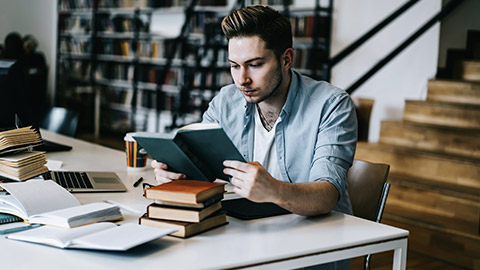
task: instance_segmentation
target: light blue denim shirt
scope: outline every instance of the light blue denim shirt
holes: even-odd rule
[[[348,170],[352,163],[356,147],[357,133],[357,121],[354,104],[346,92],[327,83],[314,80],[291,70],[291,79],[287,99],[280,114],[278,123],[275,130],[275,142],[278,162],[284,182],[298,183],[320,181],[325,180],[333,184],[339,192],[339,199],[334,210],[349,214],[352,213],[349,197],[346,191],[346,177]],[[255,105],[247,102],[234,84],[222,88],[218,95],[212,100],[207,111],[203,114],[203,122],[215,122],[219,123],[247,161],[252,161],[254,150],[254,113]]]

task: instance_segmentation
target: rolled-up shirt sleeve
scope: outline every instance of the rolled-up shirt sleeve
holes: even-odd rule
[[[345,195],[346,185],[346,178],[348,170],[352,164],[355,152],[357,136],[357,119],[354,105],[347,93],[343,93],[331,97],[322,109],[322,115],[318,130],[316,144],[311,166],[310,177],[309,181],[319,181],[324,180],[329,182],[335,186],[339,194],[339,199]]]

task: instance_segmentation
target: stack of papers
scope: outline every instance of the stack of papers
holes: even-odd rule
[[[33,151],[31,152],[28,151],[11,154],[4,156],[0,157],[0,175],[10,179],[17,180],[25,180],[39,175],[48,171],[48,168],[44,165],[46,165],[46,157],[44,152]]]
[[[26,127],[25,128],[13,129],[0,132],[0,175],[6,178],[16,180],[25,180],[41,174],[47,172],[48,170],[46,166],[46,158],[44,152],[32,152],[33,147],[40,145],[43,143],[41,136],[33,127]]]

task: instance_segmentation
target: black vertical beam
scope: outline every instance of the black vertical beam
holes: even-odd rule
[[[332,33],[333,11],[333,4],[334,6],[333,0],[329,0],[329,3],[327,9],[327,23],[326,30],[325,45],[326,57],[330,57],[331,43]],[[328,81],[330,81],[331,77],[331,66],[327,63],[323,64],[322,73],[322,79]],[[318,8],[320,8],[319,5],[318,3]],[[320,0],[315,0],[318,1]]]
[[[138,87],[139,59],[137,47],[138,45],[140,33],[140,10],[137,6],[134,12],[133,22],[134,28],[134,35],[131,46],[134,56],[132,64],[134,70],[133,75],[132,85],[133,97],[131,103],[131,121],[130,125],[132,130],[136,131],[136,121],[135,119],[137,110],[138,98]]]
[[[96,128],[97,123],[96,120],[96,113],[100,114],[101,108],[100,105],[97,109],[95,104],[96,100],[97,91],[101,91],[97,87],[95,78],[95,74],[97,66],[97,58],[99,43],[98,34],[98,30],[100,26],[100,22],[98,20],[98,14],[99,0],[93,0],[92,15],[92,20],[91,25],[92,23],[91,42],[92,46],[89,80],[90,85],[95,96],[94,95],[93,103],[94,101],[93,107],[95,108],[93,116],[93,121],[94,126],[93,127],[95,138],[97,140],[100,132],[100,123],[98,123],[98,131]]]

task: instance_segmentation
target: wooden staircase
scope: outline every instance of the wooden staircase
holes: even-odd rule
[[[480,57],[476,59],[461,60],[461,71],[457,71],[458,76],[454,78],[429,80],[426,101],[406,100],[402,121],[382,121],[381,126],[379,143],[359,142],[357,146],[356,159],[387,163],[391,165],[389,181],[392,185],[387,201],[382,222],[409,230],[409,249],[469,269],[480,269]]]

